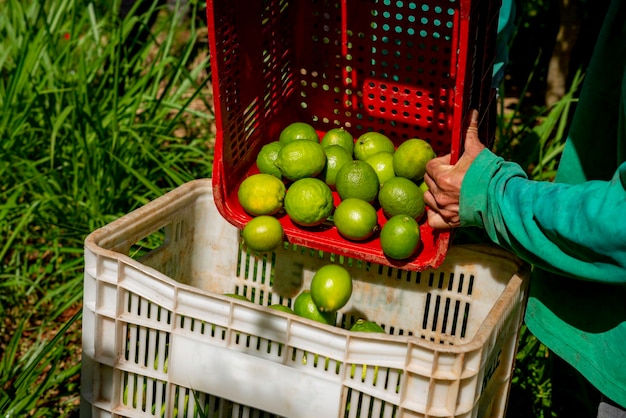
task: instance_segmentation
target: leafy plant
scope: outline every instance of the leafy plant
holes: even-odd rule
[[[578,100],[577,96],[583,79],[583,73],[580,69],[576,74],[568,92],[562,99],[549,109],[542,107],[535,107],[530,111],[524,111],[524,94],[511,111],[507,112],[502,100],[500,106],[500,117],[498,121],[498,139],[494,147],[494,152],[508,160],[517,162],[526,170],[529,177],[535,180],[553,180],[567,136],[567,132],[574,108]],[[531,74],[526,86],[530,83]]]
[[[200,2],[193,2],[188,18],[180,10],[166,14],[155,0],[144,14],[129,13],[123,20],[110,4],[82,0],[0,1],[0,178],[0,233],[5,239],[0,242],[0,408],[4,417],[43,416],[67,416],[78,411],[81,346],[80,336],[82,289],[82,242],[88,233],[177,186],[195,178],[211,176],[213,142],[209,63],[205,49],[206,31],[199,24]],[[147,28],[142,39],[134,28]]]

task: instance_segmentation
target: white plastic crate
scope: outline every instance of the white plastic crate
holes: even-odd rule
[[[239,231],[220,216],[213,201],[211,179],[192,181],[90,234],[85,241],[85,262],[81,417],[287,417],[291,418],[376,417],[503,417],[526,299],[529,267],[508,253],[488,246],[452,246],[443,264],[435,270],[406,271],[285,244],[284,248],[259,259],[241,250]],[[353,297],[338,315],[338,327],[327,326],[266,307],[274,302],[290,305],[295,296],[308,286],[316,269],[332,262],[344,265],[354,277]],[[357,333],[344,330],[361,316],[379,322],[387,334]],[[235,292],[251,299],[252,303],[222,295]],[[160,243],[150,252],[141,247]]]

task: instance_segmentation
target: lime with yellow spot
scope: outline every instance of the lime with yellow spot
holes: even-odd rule
[[[352,295],[353,285],[351,275],[347,269],[337,264],[326,264],[317,270],[312,279],[310,285],[310,291],[311,297],[314,303],[318,308],[320,312],[334,312],[344,307]]]
[[[314,177],[321,173],[326,164],[326,155],[320,143],[307,140],[300,139],[283,144],[278,153],[275,163],[285,178],[292,181],[308,177]]]
[[[325,148],[332,145],[337,145],[343,147],[352,157],[354,149],[354,136],[343,127],[338,128],[333,128],[327,131],[323,136],[320,142],[323,147]]]
[[[286,186],[281,180],[270,174],[263,173],[259,173],[248,176],[243,180],[238,189],[238,200],[244,210],[249,214],[253,216],[268,215],[276,214],[283,206],[284,200],[286,193]]]
[[[401,260],[406,259],[414,255],[420,245],[420,232],[418,223],[415,219],[407,215],[396,215],[388,220],[383,226],[380,233],[380,243],[383,253],[388,257],[392,259]]]
[[[343,166],[337,173],[335,180],[335,187],[337,192],[342,200],[350,198],[358,198],[370,203],[374,203],[378,194],[380,184],[374,168],[366,162],[361,160],[355,160],[350,163]]]
[[[273,141],[263,146],[257,155],[256,162],[258,168],[260,173],[270,174],[280,179],[282,178],[282,174],[279,168],[276,166],[275,161],[277,160],[279,152],[283,145],[278,141]]]
[[[395,145],[390,138],[383,134],[378,132],[366,132],[358,137],[354,146],[354,157],[359,160],[365,160],[369,157],[383,151],[394,153],[395,149]]]
[[[378,201],[385,215],[389,218],[400,214],[404,214],[416,219],[420,219],[424,213],[425,209],[425,205],[423,197],[423,192],[416,183],[406,178],[396,176],[385,182],[380,189],[378,197]]]
[[[304,318],[306,318],[325,324],[335,326],[337,315],[336,311],[332,312],[321,312],[313,300],[309,290],[303,290],[296,298],[294,302],[293,309],[296,314]]]
[[[306,227],[319,225],[325,221],[333,212],[334,208],[334,202],[331,189],[325,182],[317,178],[303,178],[292,183],[287,192],[284,201],[284,207],[287,214],[294,223]]]
[[[351,154],[342,147],[338,145],[330,145],[324,148],[327,160],[326,165],[318,177],[326,183],[333,190],[335,189],[336,177],[339,170],[345,165],[353,161]]]
[[[378,217],[377,212],[373,205],[366,201],[356,198],[348,198],[339,203],[333,215],[333,222],[339,233],[344,237],[348,239],[358,241],[367,239],[373,235],[378,229]]]
[[[251,251],[257,253],[262,253],[272,251],[279,247],[282,243],[284,238],[284,231],[282,225],[279,220],[272,216],[266,215],[262,215],[253,218],[246,223],[242,231],[243,244]]]
[[[284,144],[290,142],[298,140],[306,140],[314,142],[319,143],[319,137],[314,127],[306,122],[295,122],[288,125],[280,132],[279,137],[279,141]]]
[[[393,165],[396,176],[404,177],[418,183],[423,179],[428,161],[436,157],[436,153],[428,142],[422,139],[412,138],[401,143],[394,154]]]

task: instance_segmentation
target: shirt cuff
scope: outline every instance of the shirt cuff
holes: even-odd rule
[[[459,212],[461,226],[476,226],[484,228],[483,216],[487,213],[488,205],[488,190],[491,180],[504,160],[485,148],[477,156],[466,173],[463,180],[460,193]]]

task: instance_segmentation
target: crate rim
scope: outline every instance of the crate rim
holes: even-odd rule
[[[125,236],[128,231],[141,225],[143,231],[154,231],[154,222],[147,221],[157,208],[166,213],[173,213],[188,204],[188,200],[193,199],[209,190],[213,193],[209,179],[196,179],[174,189],[102,227],[95,230],[85,238],[84,248],[94,254],[113,259],[118,258],[125,263],[174,288],[175,299],[179,289],[199,295],[209,295],[236,305],[251,307],[257,310],[285,316],[289,322],[302,321],[316,328],[352,339],[370,339],[390,341],[429,348],[439,352],[452,353],[471,351],[478,349],[484,345],[493,327],[489,320],[496,321],[489,313],[472,338],[467,341],[456,344],[441,344],[414,336],[367,333],[356,333],[337,326],[330,326],[305,318],[282,312],[251,302],[243,301],[180,282],[116,249],[122,245],[110,245],[115,237]],[[442,264],[433,270],[437,270],[445,266],[448,257],[460,257],[464,254],[482,254],[496,257],[515,266],[516,270],[489,312],[506,307],[519,288],[525,293],[529,280],[530,266],[515,255],[493,244],[479,244],[452,245]],[[106,249],[105,244],[111,247]],[[172,310],[176,311],[175,304]],[[136,237],[143,234],[135,234]]]

